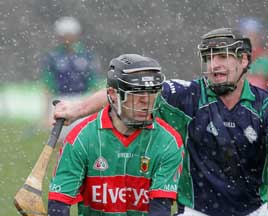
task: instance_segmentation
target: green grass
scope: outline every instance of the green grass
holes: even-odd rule
[[[13,198],[16,193],[24,183],[27,177],[30,173],[42,150],[48,139],[49,131],[40,129],[42,128],[36,123],[24,121],[12,120],[3,120],[2,118],[0,129],[1,144],[0,153],[0,192],[1,196],[0,201],[0,215],[7,216],[15,216],[19,214],[13,204]],[[47,205],[47,200],[48,186],[56,158],[57,153],[55,151],[50,162],[43,186],[43,199],[46,208]],[[76,210],[73,206],[71,215],[76,215]]]

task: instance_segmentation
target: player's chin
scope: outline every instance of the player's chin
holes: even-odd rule
[[[216,79],[215,81],[215,79],[212,81],[210,81],[214,84],[223,84],[229,81],[228,80],[228,79],[223,78],[221,79]]]

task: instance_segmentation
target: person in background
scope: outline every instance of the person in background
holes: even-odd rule
[[[266,40],[264,32],[264,27],[262,23],[258,18],[252,17],[244,17],[239,20],[238,28],[244,36],[249,38],[251,42],[252,46],[252,51],[251,60],[252,62],[259,57],[266,55],[268,55],[268,54],[265,48],[265,40]]]
[[[252,64],[250,67],[249,72],[247,75],[247,77],[250,83],[256,86],[266,90],[267,88],[267,73],[268,75],[267,67],[267,63],[268,55],[265,44],[264,26],[260,20],[254,17],[245,17],[239,20],[239,28],[243,34],[251,40],[252,48],[252,53],[251,58]]]
[[[43,62],[41,74],[41,78],[44,88],[45,96],[46,100],[45,104],[46,106],[44,118],[44,125],[50,127],[52,118],[52,105],[51,101],[55,99],[67,99],[72,100],[82,98],[83,96],[96,89],[101,78],[99,71],[99,62],[95,55],[81,42],[82,30],[80,23],[75,17],[61,17],[54,23],[54,29],[58,44],[55,48],[47,54]],[[69,129],[64,128],[61,137],[65,136]]]
[[[196,80],[188,81],[176,79],[167,81],[163,84],[162,95],[157,98],[156,105],[161,107],[156,114],[167,122],[183,136],[185,151],[182,171],[179,182],[178,191],[178,215],[187,216],[199,216],[203,215],[216,216],[261,216],[268,215],[267,202],[268,175],[267,171],[268,119],[268,92],[254,86],[249,83],[246,77],[251,57],[251,46],[250,39],[244,36],[239,30],[231,28],[222,28],[212,30],[203,35],[198,47],[201,61],[201,77]],[[66,124],[101,108],[107,101],[104,89],[80,102],[63,101],[57,104],[54,114],[54,118],[63,117],[67,119]]]
[[[182,166],[183,146],[181,135],[165,122],[154,116],[153,112],[160,108],[154,105],[157,95],[161,90],[164,79],[159,63],[154,59],[135,54],[124,54],[111,60],[109,70],[107,74],[107,83],[106,96],[109,102],[101,111],[90,116],[75,126],[68,135],[56,168],[56,172],[50,184],[48,211],[48,216],[68,216],[70,206],[80,201],[79,206],[79,215],[88,215],[103,216],[107,215],[158,216],[170,216],[172,203],[176,198],[178,181]]]
[[[247,76],[251,84],[263,89],[266,90],[268,89],[268,56],[264,56],[257,58],[250,66],[248,76]]]

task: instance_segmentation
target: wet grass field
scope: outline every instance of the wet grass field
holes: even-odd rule
[[[49,134],[49,130],[42,129],[37,123],[23,120],[11,120],[2,119],[0,129],[1,144],[0,153],[0,195],[1,193],[0,202],[0,216],[15,216],[19,214],[13,204],[13,198],[16,193],[23,185],[27,177],[30,173],[42,150],[48,139]],[[46,178],[45,176],[43,187],[43,200],[47,208],[47,200],[48,186],[56,159],[57,154],[55,150],[54,152],[48,168]],[[72,211],[71,215],[76,215],[76,208],[72,206]]]

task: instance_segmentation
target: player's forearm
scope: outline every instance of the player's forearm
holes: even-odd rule
[[[54,113],[54,119],[60,118],[64,118],[65,120],[65,125],[70,125],[70,124],[78,119],[94,113],[98,111],[102,108],[104,107],[107,102],[107,96],[106,89],[103,89],[93,94],[87,98],[81,101],[74,101],[76,102],[65,100],[67,101],[62,101],[56,105]]]
[[[104,107],[108,101],[107,100],[107,90],[105,89],[101,89],[101,90],[95,93],[88,97],[84,100],[80,102],[79,107],[80,107],[79,112],[79,117],[84,117],[88,115],[92,114],[98,111]]]

